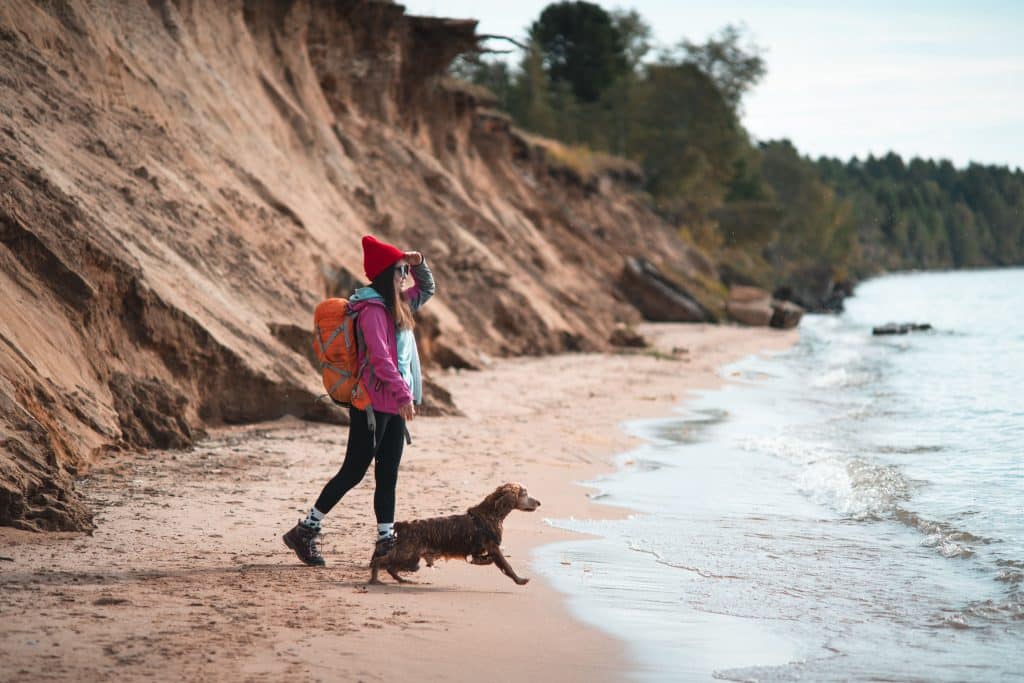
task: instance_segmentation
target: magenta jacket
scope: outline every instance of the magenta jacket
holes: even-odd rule
[[[395,320],[385,306],[383,299],[371,287],[363,287],[356,291],[350,299],[350,308],[358,313],[357,323],[366,349],[360,349],[358,362],[361,368],[368,355],[369,360],[362,377],[374,411],[397,414],[400,406],[413,402],[413,391],[399,371]],[[436,291],[431,271],[424,261],[410,269],[416,284],[403,293],[415,313]],[[418,358],[414,363],[418,372]]]

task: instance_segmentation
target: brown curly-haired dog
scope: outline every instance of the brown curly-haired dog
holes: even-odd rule
[[[379,569],[385,569],[397,582],[407,582],[396,573],[418,571],[421,556],[430,567],[437,558],[469,559],[473,564],[496,564],[500,570],[519,585],[527,584],[530,579],[518,577],[501,552],[500,548],[504,518],[513,510],[534,511],[541,502],[529,496],[524,486],[508,483],[499,487],[478,505],[469,509],[465,514],[396,523],[394,527],[397,538],[395,545],[387,554],[371,558],[371,583],[381,583],[378,578]]]

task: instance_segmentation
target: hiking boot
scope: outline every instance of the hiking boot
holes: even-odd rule
[[[397,536],[393,534],[380,538],[376,542],[374,552],[372,557],[375,558],[381,557],[389,553],[395,546],[397,542]]]
[[[321,554],[319,546],[320,536],[320,529],[305,526],[300,522],[282,537],[286,546],[294,551],[298,557],[304,564],[312,566],[325,566],[325,561]]]

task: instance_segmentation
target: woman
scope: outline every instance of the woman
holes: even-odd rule
[[[362,239],[364,270],[372,284],[357,290],[349,300],[349,307],[358,312],[357,329],[360,336],[359,367],[368,359],[362,379],[371,402],[372,412],[350,408],[350,425],[346,455],[340,470],[326,485],[308,515],[282,538],[306,565],[323,566],[325,562],[317,546],[322,520],[347,492],[361,481],[371,461],[375,460],[374,510],[378,524],[378,536],[374,556],[385,554],[395,543],[393,529],[397,475],[407,432],[405,423],[415,417],[414,403],[422,403],[420,366],[413,330],[413,314],[436,292],[432,274],[420,252],[403,250],[365,235]],[[415,285],[402,291],[410,268]]]

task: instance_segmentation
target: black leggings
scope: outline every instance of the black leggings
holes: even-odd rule
[[[377,446],[375,453],[365,411],[350,408],[350,428],[345,458],[339,472],[327,483],[315,504],[316,509],[326,514],[338,503],[345,494],[362,480],[371,462],[375,459],[375,478],[374,509],[378,523],[390,523],[394,521],[395,507],[395,493],[399,466],[405,442],[405,420],[399,415],[375,411]]]

